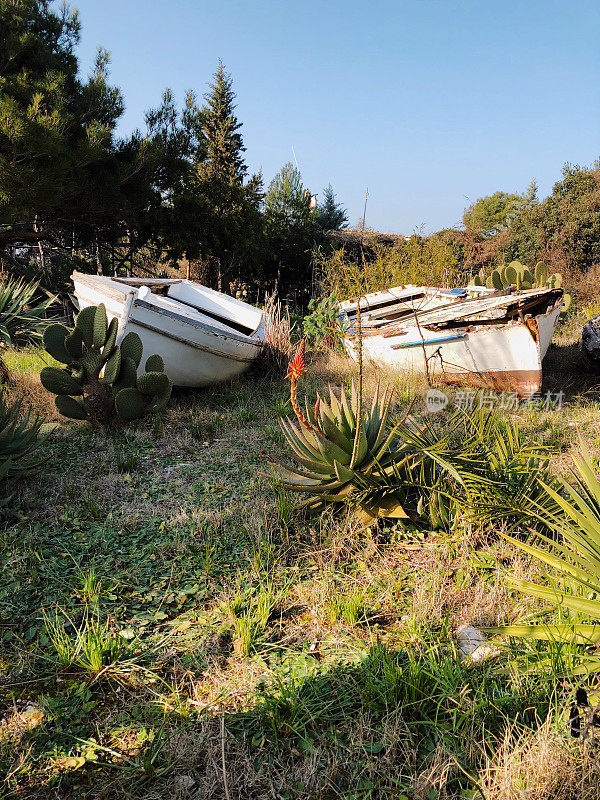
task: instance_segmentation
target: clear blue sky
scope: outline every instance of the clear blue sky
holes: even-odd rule
[[[295,151],[305,184],[315,193],[331,182],[354,224],[360,215],[368,186],[367,224],[380,231],[410,233],[421,226],[426,232],[457,225],[467,202],[498,190],[521,191],[536,177],[542,197],[549,192],[565,161],[590,165],[600,154],[600,2],[596,0],[464,0],[377,0],[373,2],[317,0],[77,0],[82,24],[81,67],[87,73],[99,44],[112,52],[111,78],[123,91],[127,109],[120,129],[124,133],[143,126],[145,109],[158,104],[163,88],[171,87],[181,102],[188,87],[202,95],[220,57],[233,75],[249,167],[262,170],[266,184]]]

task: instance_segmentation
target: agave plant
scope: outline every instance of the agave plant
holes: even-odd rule
[[[330,386],[329,402],[318,396],[313,411],[305,403],[305,414],[300,408],[297,398],[297,381],[306,371],[304,361],[304,341],[290,364],[287,377],[291,380],[291,402],[298,422],[286,417],[280,421],[282,430],[298,464],[292,467],[273,463],[277,476],[287,489],[306,493],[310,496],[299,506],[314,511],[322,510],[328,503],[350,503],[356,507],[357,516],[364,522],[371,522],[379,516],[402,518],[410,517],[403,507],[401,485],[394,479],[395,461],[401,455],[396,451],[394,432],[387,433],[387,422],[391,396],[388,390],[382,390],[378,386],[370,408],[363,407],[361,387],[352,383],[350,399],[342,388],[338,399]]]
[[[492,628],[494,632],[505,636],[522,637],[550,642],[566,642],[592,647],[590,652],[582,649],[578,662],[572,671],[577,675],[600,671],[600,653],[597,646],[600,641],[600,483],[594,471],[592,459],[581,442],[581,454],[573,459],[576,471],[576,485],[572,486],[562,479],[561,491],[543,482],[541,487],[555,505],[555,511],[536,503],[532,513],[547,526],[548,535],[538,533],[542,548],[511,537],[507,537],[514,545],[549,568],[547,586],[511,577],[508,582],[521,592],[543,600],[558,611],[561,621],[550,624],[521,624]]]
[[[42,338],[43,332],[47,324],[45,313],[49,306],[56,300],[54,296],[41,301],[35,299],[39,288],[39,283],[35,281],[27,283],[21,279],[10,279],[0,284],[0,338],[5,345],[20,345],[39,342]]]
[[[31,415],[31,411],[22,412],[22,399],[10,404],[5,402],[4,395],[0,391],[0,482],[5,487],[7,483],[16,478],[31,474],[45,461],[36,453],[42,441],[39,437],[42,420]]]
[[[49,306],[56,300],[54,296],[41,301],[36,299],[39,283],[35,281],[27,283],[21,279],[9,279],[0,283],[0,346],[5,347],[35,343],[41,341],[44,330],[48,323],[45,314]],[[10,375],[6,366],[0,356],[0,378],[9,379]]]

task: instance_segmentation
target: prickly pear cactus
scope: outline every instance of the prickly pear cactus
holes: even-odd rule
[[[74,329],[70,330],[58,323],[47,327],[44,334],[44,344],[48,353],[65,367],[44,367],[40,374],[42,385],[49,391],[56,394],[55,403],[60,414],[73,419],[86,420],[96,427],[120,425],[140,418],[164,407],[170,398],[172,385],[164,370],[164,363],[159,355],[150,355],[145,364],[145,372],[137,376],[144,348],[137,333],[130,332],[117,344],[117,319],[108,322],[105,305],[84,307],[77,317]]]
[[[562,276],[559,272],[549,276],[546,265],[541,260],[536,264],[533,273],[523,264],[515,259],[506,266],[494,269],[490,275],[486,276],[483,269],[471,280],[470,285],[483,286],[500,291],[512,286],[519,290],[547,287],[552,288],[562,288]],[[571,304],[571,296],[564,293],[561,314],[565,314]]]

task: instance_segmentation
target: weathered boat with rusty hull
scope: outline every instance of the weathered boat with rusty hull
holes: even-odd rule
[[[128,332],[135,331],[141,338],[146,356],[157,352],[163,358],[167,374],[175,386],[200,387],[215,384],[235,378],[248,368],[260,353],[264,338],[264,316],[261,310],[237,299],[192,281],[181,279],[154,279],[120,278],[74,272],[71,277],[74,283],[75,295],[81,307],[105,303],[108,319],[118,318],[118,342]]]
[[[542,361],[548,349],[562,306],[563,289],[542,288],[517,291],[511,288],[501,291],[475,286],[457,289],[446,289],[408,285],[370,294],[360,297],[361,321],[364,357],[384,368],[428,374],[430,379],[453,384],[487,387],[499,391],[515,392],[525,399],[541,389]],[[349,356],[357,357],[357,318],[358,298],[340,303],[340,320],[346,328],[345,345]]]

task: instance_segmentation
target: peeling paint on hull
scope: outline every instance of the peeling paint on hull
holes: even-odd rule
[[[554,290],[538,290],[534,293],[521,292],[505,296],[492,294],[488,297],[471,299],[458,295],[455,305],[446,292],[437,297],[434,290],[423,287],[412,287],[422,292],[419,300],[421,307],[413,311],[405,300],[370,310],[368,306],[369,297],[361,317],[364,321],[363,356],[385,370],[403,370],[415,373],[428,373],[430,378],[452,384],[486,387],[498,391],[515,392],[523,399],[540,390],[542,379],[542,361],[548,348],[562,306],[562,293]],[[346,336],[345,345],[349,355],[356,358],[355,320],[347,310],[350,303],[345,303],[345,313],[354,327]],[[402,287],[405,294],[410,287]]]

